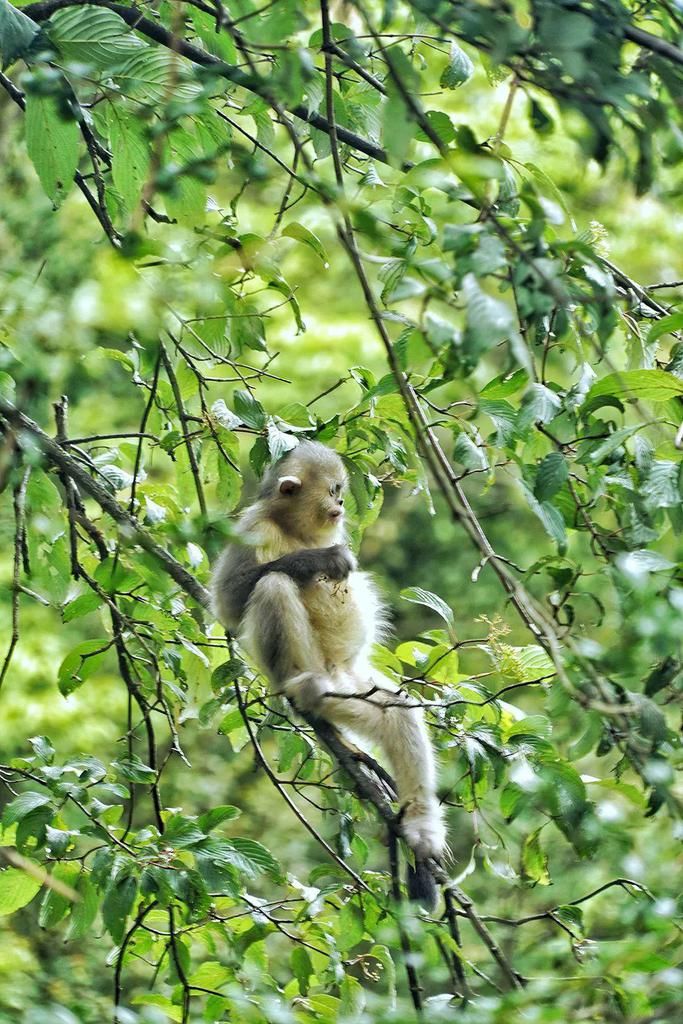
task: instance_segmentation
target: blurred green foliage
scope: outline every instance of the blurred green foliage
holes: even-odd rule
[[[512,2],[311,3],[127,4],[46,1],[18,8],[0,0],[0,407],[1,661],[3,818],[0,881],[0,1023],[24,1024],[158,1024],[165,1021],[396,1021],[460,1019],[466,1023],[616,1021],[672,1023],[681,1016],[679,717],[681,699],[683,326],[680,298],[682,14],[678,3]],[[278,700],[169,567],[140,543],[136,523],[204,587],[238,508],[265,467],[307,435],[337,447],[349,467],[352,543],[379,579],[393,611],[395,636],[377,651],[378,663],[429,709],[453,854],[447,871],[468,898],[429,914],[392,898],[384,826],[310,731]],[[136,522],[122,528],[45,453],[45,443],[21,414],[38,423]],[[410,992],[405,947],[418,978]],[[287,807],[292,797],[314,834]]]

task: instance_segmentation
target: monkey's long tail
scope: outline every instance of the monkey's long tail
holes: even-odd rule
[[[438,888],[429,861],[416,859],[414,866],[408,862],[407,869],[407,887],[409,898],[414,901],[419,902],[427,911],[434,911],[438,901]]]

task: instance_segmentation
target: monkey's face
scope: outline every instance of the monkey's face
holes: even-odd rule
[[[347,481],[341,465],[330,470],[319,467],[307,467],[298,475],[287,475],[279,478],[278,517],[286,531],[306,541],[314,541],[322,546],[328,543],[333,543],[343,527],[344,519],[344,497]]]

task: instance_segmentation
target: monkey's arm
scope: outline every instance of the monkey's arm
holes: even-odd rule
[[[228,548],[218,567],[214,583],[214,600],[219,617],[232,625],[236,625],[242,617],[249,598],[259,580],[270,573],[284,573],[301,586],[307,584],[318,575],[323,574],[334,580],[344,579],[355,567],[355,560],[344,544],[323,548],[306,549],[288,554],[266,563],[258,564],[254,548],[234,545]]]

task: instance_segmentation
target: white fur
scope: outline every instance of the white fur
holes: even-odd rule
[[[285,692],[299,710],[310,712],[381,746],[390,760],[404,812],[403,829],[407,841],[418,857],[441,857],[445,847],[445,834],[440,806],[435,795],[436,772],[433,753],[421,709],[369,663],[370,649],[385,629],[385,613],[369,574],[353,570],[345,581],[336,582],[322,577],[301,588],[283,573],[270,573],[257,582],[243,618],[241,635],[244,645],[257,660],[263,616],[277,606],[281,630],[288,639],[288,670],[283,684]],[[259,502],[242,517],[240,530],[248,541],[255,545],[259,564],[309,546],[286,534],[272,520],[265,518]],[[335,523],[314,540],[321,547],[344,542],[343,526]]]

